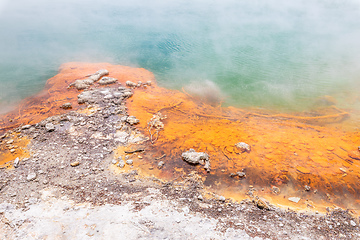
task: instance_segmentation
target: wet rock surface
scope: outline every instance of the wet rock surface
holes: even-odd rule
[[[197,235],[201,239],[355,239],[360,238],[358,220],[352,217],[348,211],[336,209],[325,214],[315,214],[299,213],[276,208],[262,199],[257,199],[253,187],[249,192],[250,199],[239,202],[209,193],[205,189],[203,181],[196,173],[184,174],[180,180],[167,182],[152,177],[142,178],[134,168],[137,159],[117,159],[113,164],[114,156],[113,149],[119,146],[127,146],[138,141],[133,136],[133,132],[137,133],[136,125],[130,124],[125,105],[125,100],[132,96],[132,90],[125,87],[106,88],[86,90],[78,95],[78,102],[85,105],[83,111],[70,111],[65,114],[51,117],[39,123],[4,134],[1,138],[7,144],[13,144],[11,137],[17,134],[31,139],[29,158],[14,159],[17,167],[13,169],[0,168],[0,239],[9,239],[48,238],[62,237],[69,239],[89,238],[106,239],[110,233],[118,236],[122,234],[129,239],[150,239],[173,238],[192,239]],[[207,153],[190,150],[182,154],[183,160],[191,164],[202,164],[210,171],[210,158]],[[154,159],[154,167],[160,171],[168,166],[163,162]],[[130,171],[114,174],[110,166],[121,169],[130,168]],[[245,172],[236,172],[237,178],[245,178]],[[74,232],[73,224],[81,231]],[[109,213],[107,218],[99,213]],[[126,165],[131,160],[133,165]],[[274,188],[274,193],[280,190]]]

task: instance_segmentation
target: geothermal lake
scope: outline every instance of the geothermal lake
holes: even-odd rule
[[[39,92],[43,87],[47,79],[55,75],[62,63],[75,61],[102,62],[146,68],[154,73],[160,86],[180,90],[189,85],[201,91],[206,91],[206,85],[217,86],[226,104],[242,107],[257,107],[282,110],[308,110],[319,96],[329,95],[336,99],[341,106],[357,106],[360,77],[360,2],[348,0],[315,1],[305,0],[293,2],[277,0],[239,1],[232,0],[216,1],[147,1],[143,0],[125,1],[106,0],[101,2],[80,0],[74,1],[65,0],[54,2],[41,0],[25,1],[1,0],[0,8],[0,112],[6,112],[11,105],[26,97]]]

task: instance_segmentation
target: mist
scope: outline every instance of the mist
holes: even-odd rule
[[[52,2],[41,0],[27,1],[0,1],[0,107],[16,102],[41,90],[46,80],[54,75],[62,63],[71,61],[104,62],[145,68],[153,72],[161,86],[179,90],[195,81],[202,82],[211,81],[226,98],[226,104],[243,107],[250,106],[300,110],[305,108],[321,95],[331,95],[337,98],[342,98],[359,90],[360,62],[360,22],[358,18],[360,11],[360,4],[356,1],[347,0],[339,1],[306,0],[293,2],[275,0],[241,1],[229,0],[221,1],[147,1],[143,0],[127,1],[106,0],[101,2],[80,0]]]

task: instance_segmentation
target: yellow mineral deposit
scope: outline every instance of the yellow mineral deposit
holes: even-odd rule
[[[79,91],[73,88],[67,89],[68,85],[77,79],[82,79],[100,69],[108,69],[110,77],[117,78],[123,86],[127,80],[135,83],[153,81],[150,87],[133,87],[134,95],[127,100],[128,113],[140,120],[137,127],[149,140],[138,145],[134,145],[127,148],[119,147],[114,150],[116,157],[131,158],[135,160],[132,166],[126,165],[124,169],[137,169],[144,174],[168,180],[178,179],[184,174],[196,170],[204,180],[204,184],[210,189],[238,200],[251,195],[263,197],[273,203],[298,209],[318,210],[322,207],[335,206],[351,209],[354,213],[358,213],[360,194],[360,153],[358,149],[360,138],[358,130],[342,128],[341,122],[350,117],[349,112],[330,106],[323,108],[318,112],[289,114],[272,114],[268,111],[240,109],[233,107],[216,107],[195,99],[186,93],[157,86],[153,74],[145,70],[107,64],[69,63],[62,65],[59,74],[49,80],[44,91],[38,96],[25,100],[18,109],[1,117],[0,126],[5,131],[21,124],[33,124],[49,116],[67,112],[59,106],[69,101],[75,111],[80,108],[76,101]],[[211,172],[205,171],[202,165],[191,165],[181,159],[181,154],[191,148],[198,152],[205,152],[210,156]],[[10,154],[2,143],[1,150],[2,162],[11,161],[16,155]],[[125,153],[140,147],[145,149],[142,153]],[[243,151],[238,143],[249,145],[249,150]],[[254,186],[249,193],[249,185]]]

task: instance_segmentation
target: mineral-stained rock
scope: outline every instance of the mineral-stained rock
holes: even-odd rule
[[[129,87],[135,87],[138,85],[135,83],[130,81],[126,81],[126,85]]]
[[[88,78],[81,80],[77,80],[69,85],[69,87],[73,87],[72,86],[79,90],[85,89],[87,88],[95,82],[99,80],[102,77],[109,74],[109,73],[106,69],[102,69],[89,76],[88,77]]]
[[[159,168],[157,169],[161,169],[164,165],[165,163],[162,161],[159,162],[157,167]]]
[[[251,148],[249,144],[242,142],[238,142],[240,143],[236,143],[235,146],[240,150],[242,151],[240,152],[250,152],[251,150]]]
[[[189,151],[182,153],[182,159],[187,162],[193,164],[195,164],[204,163],[204,162],[209,160],[209,155],[203,152],[197,152],[193,149],[190,149]]]
[[[117,82],[117,79],[115,78],[107,77],[103,77],[98,83],[98,84],[103,85],[113,84],[113,83]]]
[[[210,166],[210,162],[208,159],[206,162],[205,160],[204,169],[208,172],[210,172],[211,168]]]
[[[265,209],[268,210],[270,209],[267,203],[261,199],[258,199],[256,202],[256,206],[261,209]]]
[[[276,195],[280,194],[280,189],[278,187],[274,186],[272,188],[272,192]]]
[[[76,161],[69,164],[73,167],[79,166],[81,164],[77,161]]]
[[[65,109],[71,109],[72,108],[72,104],[68,102],[69,103],[64,103],[64,104],[60,106],[60,108]]]
[[[127,122],[131,125],[133,125],[139,123],[139,122],[138,118],[137,120],[135,116],[129,116],[128,118],[127,116],[126,122]]]

